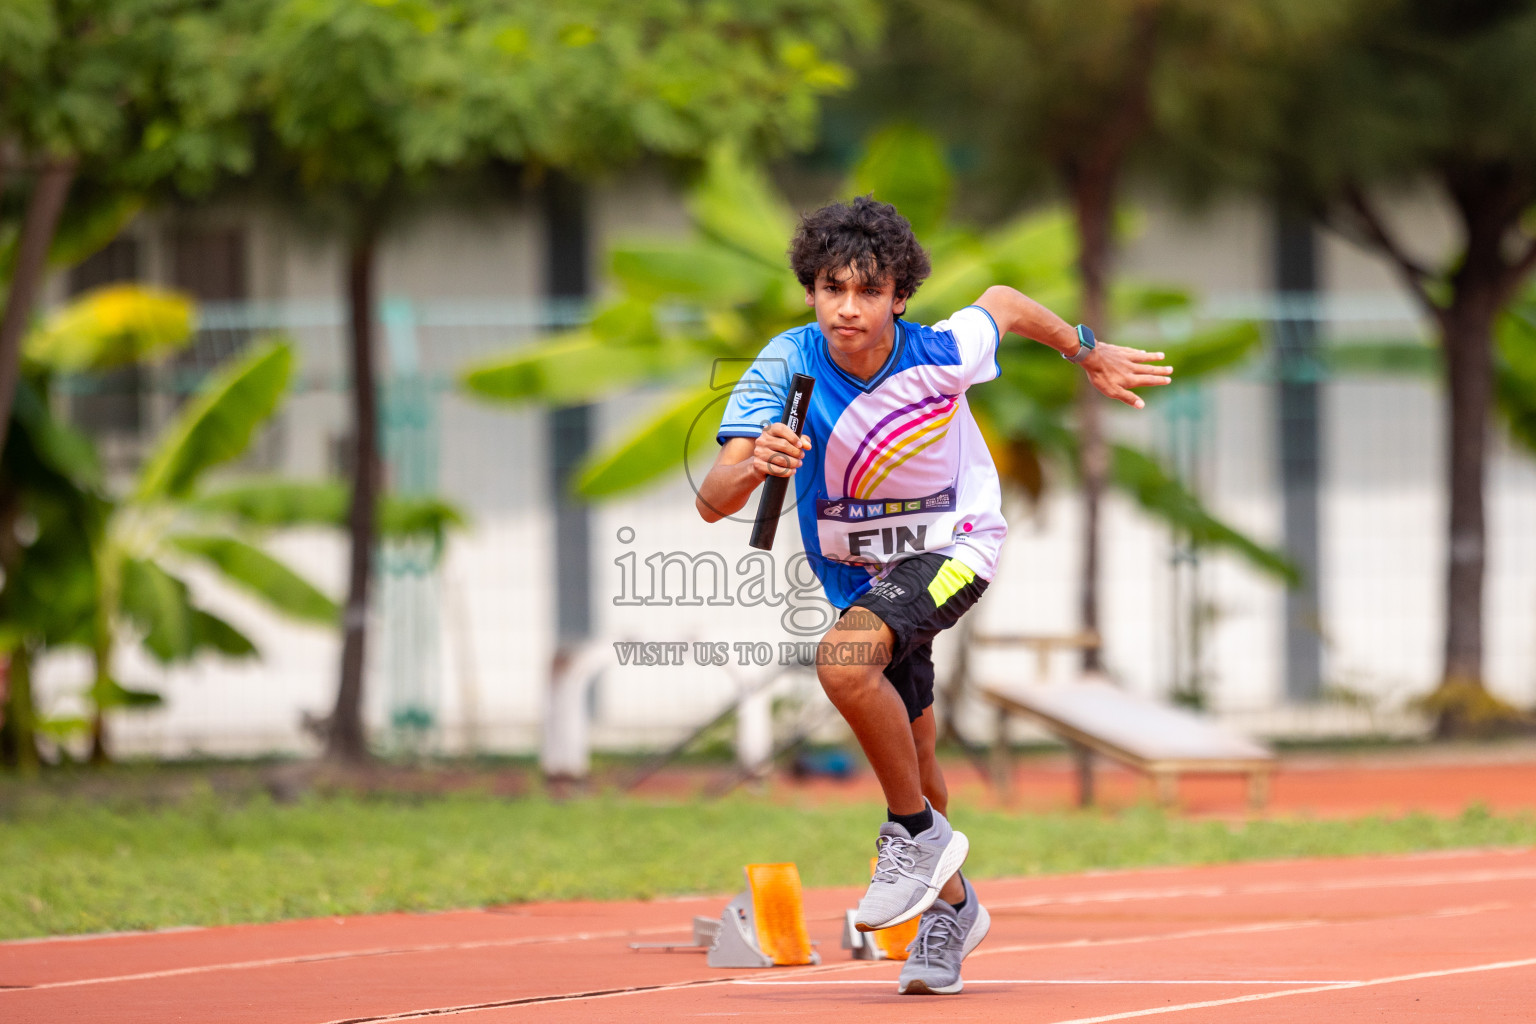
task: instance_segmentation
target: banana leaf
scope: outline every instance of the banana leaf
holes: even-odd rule
[[[1508,424],[1513,438],[1531,452],[1536,454],[1536,299],[1528,298],[1501,319],[1496,336],[1496,397],[1499,409]]]
[[[192,301],[178,293],[126,284],[98,289],[60,309],[25,339],[24,356],[31,363],[64,373],[101,372],[136,363],[149,362],[184,346],[190,340],[195,325]]]
[[[708,241],[648,245],[633,245],[617,248],[610,257],[610,270],[629,294],[648,299],[671,297],[729,303],[753,301],[778,286],[784,270],[773,271],[736,250]]]
[[[185,583],[150,560],[127,557],[122,560],[120,603],[124,616],[144,632],[142,644],[160,662],[167,664],[191,658],[197,650],[197,637],[190,591]]]
[[[1231,369],[1250,357],[1261,342],[1262,333],[1258,324],[1249,320],[1219,326],[1202,332],[1183,342],[1158,346],[1146,346],[1165,353],[1165,362],[1175,368],[1174,383],[1208,376]]]
[[[1320,370],[1330,375],[1358,374],[1363,375],[1396,375],[1414,377],[1434,377],[1443,371],[1443,358],[1438,346],[1420,343],[1362,342],[1326,346],[1319,349]]]
[[[1300,582],[1300,572],[1284,555],[1257,542],[1212,515],[1189,490],[1150,456],[1139,450],[1123,445],[1113,445],[1111,459],[1111,482],[1134,498],[1145,511],[1154,517],[1185,532],[1198,544],[1229,551],[1245,559],[1251,566],[1294,585]]]
[[[339,609],[333,601],[288,567],[259,548],[233,537],[216,535],[182,533],[169,536],[167,542],[182,553],[198,558],[218,570],[224,578],[261,600],[278,612],[294,619],[332,626],[339,620]]]
[[[202,474],[212,467],[239,457],[248,447],[257,429],[269,418],[283,398],[295,363],[292,351],[285,343],[269,342],[255,346],[249,355],[209,378],[163,434],[141,470],[132,500],[140,502],[161,498],[182,498],[188,495]]]
[[[656,377],[675,366],[676,357],[657,346],[614,345],[585,329],[544,344],[532,345],[468,367],[460,377],[465,390],[482,397],[508,402],[537,401],[560,405],[587,402]]]
[[[720,146],[707,158],[705,174],[692,193],[688,206],[694,225],[704,236],[757,261],[765,267],[780,273],[784,273],[786,248],[796,223],[796,216],[779,198],[761,170],[745,161],[735,148]]]
[[[910,125],[896,125],[879,131],[866,143],[864,156],[855,167],[853,174],[855,193],[870,194],[877,200],[893,204],[910,223],[919,241],[930,243],[944,223],[953,190],[953,179],[936,138],[929,133]]]
[[[682,464],[686,455],[713,447],[724,400],[730,393],[708,387],[690,391],[671,402],[662,411],[636,428],[622,441],[589,457],[581,468],[577,483],[578,492],[589,498],[607,497],[648,484]]]
[[[183,506],[197,514],[231,517],[243,525],[260,529],[306,526],[345,527],[350,504],[350,487],[342,481],[310,482],[275,478],[249,480],[197,494]],[[378,530],[383,537],[398,538],[427,535],[442,538],[450,528],[463,528],[467,523],[462,511],[437,498],[384,495],[378,503]]]
[[[63,211],[48,253],[48,266],[65,268],[75,266],[104,247],[118,236],[143,207],[144,199],[140,196],[112,194],[82,195],[82,189],[75,187]],[[0,242],[0,280],[9,280],[14,270],[19,234],[12,232]]]
[[[103,481],[101,465],[94,445],[86,435],[53,416],[43,394],[31,380],[23,377],[18,381],[12,408],[13,418],[36,460],[63,479],[88,488],[99,488]]]
[[[231,658],[256,657],[260,652],[248,637],[227,621],[202,609],[193,609],[193,628],[198,650],[211,649]]]
[[[165,700],[160,694],[150,691],[129,689],[109,678],[96,681],[87,693],[95,707],[101,710],[120,709],[141,709],[161,706]]]

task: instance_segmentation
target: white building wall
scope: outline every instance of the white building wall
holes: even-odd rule
[[[1205,554],[1197,576],[1212,616],[1201,656],[1215,712],[1261,732],[1403,727],[1391,712],[1434,685],[1439,662],[1444,519],[1442,411],[1430,382],[1344,379],[1325,387],[1322,606],[1326,683],[1362,694],[1377,716],[1341,707],[1295,713],[1281,708],[1283,591],[1232,556]],[[553,651],[552,540],[543,413],[496,408],[449,393],[436,408],[438,490],[468,513],[470,528],[453,536],[434,587],[439,627],[432,655],[438,749],[530,752],[536,747]],[[596,641],[766,642],[773,646],[800,639],[782,626],[783,607],[747,607],[735,600],[748,527],[741,523],[706,526],[696,517],[686,480],[674,479],[593,513],[593,597]],[[211,659],[169,672],[126,653],[123,680],[154,685],[168,696],[160,710],[113,717],[118,750],[159,754],[305,752],[317,747],[300,726],[301,711],[323,716],[330,709],[340,655],[336,636],[288,623],[197,576],[198,591],[258,641],[264,660],[238,666]],[[495,326],[496,309],[537,295],[543,244],[536,210],[514,204],[505,209],[423,216],[390,234],[381,249],[379,295],[482,311],[481,325],[418,324],[424,366],[448,380],[468,358],[511,345],[527,331]],[[1107,502],[1102,584],[1106,663],[1117,678],[1140,693],[1165,694],[1174,684],[1175,611],[1170,533],[1116,495]],[[1495,692],[1520,705],[1536,704],[1536,459],[1499,445],[1489,474],[1488,682]],[[1227,201],[1197,215],[1146,202],[1142,234],[1125,249],[1122,271],[1185,284],[1212,301],[1262,294],[1271,276],[1268,211],[1252,202]],[[1209,386],[1196,455],[1196,485],[1209,505],[1235,526],[1272,545],[1280,538],[1271,387],[1252,373]],[[979,631],[1075,632],[1080,511],[1069,481],[1056,478],[1038,510],[1014,510],[1002,568],[975,616]],[[594,741],[604,747],[656,746],[706,720],[770,667],[738,666],[734,645],[728,668],[681,666],[622,666],[614,656],[593,692]],[[310,478],[334,471],[334,445],[346,432],[347,412],[340,392],[341,334],[335,327],[299,332],[310,389],[291,398],[279,427],[281,471]],[[253,223],[252,289],[256,300],[335,303],[341,283],[339,248],[258,217]],[[613,603],[621,584],[615,559],[634,552],[648,588],[647,554],[719,551],[732,573],[730,607],[628,606]],[[595,192],[593,258],[600,278],[602,245],[611,239],[681,232],[687,221],[666,180],[602,184]],[[276,539],[272,548],[338,597],[343,589],[345,545],[337,535],[305,534]],[[1391,296],[1392,277],[1373,259],[1330,239],[1324,244],[1323,269],[1331,289]],[[380,593],[369,674],[369,721],[384,736],[390,703],[381,635],[391,628]],[[1431,252],[1448,238],[1447,221],[1431,204],[1410,195],[1396,208],[1413,245]],[[67,711],[85,676],[81,658],[61,655],[43,666],[40,686],[50,710]],[[1170,445],[1169,427],[1154,396],[1143,414],[1114,410],[1114,430],[1156,449]],[[599,434],[610,439],[660,397],[648,392],[604,403]],[[976,651],[978,671],[1035,674],[1031,656]],[[814,708],[820,700],[806,674],[790,672],[777,686],[782,702]],[[799,542],[788,518],[777,545],[780,570]],[[935,653],[942,682],[955,652],[948,636]],[[1055,678],[1070,676],[1074,659],[1060,655],[1048,667]],[[1414,325],[1397,317],[1393,330],[1412,334]],[[986,725],[973,709],[967,727]]]

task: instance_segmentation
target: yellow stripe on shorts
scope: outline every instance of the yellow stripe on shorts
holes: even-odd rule
[[[948,558],[943,564],[927,588],[936,608],[941,607],[953,595],[975,579],[975,572],[968,565],[954,558]]]

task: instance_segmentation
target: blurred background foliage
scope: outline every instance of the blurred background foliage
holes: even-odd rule
[[[352,479],[345,493],[352,550],[342,668],[335,710],[327,720],[331,753],[349,761],[366,757],[361,724],[364,627],[380,488],[373,394],[373,282],[378,234],[401,212],[452,185],[504,175],[590,174],[655,154],[685,160],[724,138],[759,156],[811,143],[821,96],[847,86],[850,71],[836,56],[878,39],[882,10],[870,0],[711,0],[591,0],[553,5],[525,0],[239,0],[18,0],[0,9],[0,271],[10,280],[0,331],[0,448],[20,376],[20,350],[46,266],[73,263],[112,237],[146,202],[205,202],[253,196],[347,243],[354,413]],[[262,514],[279,514],[281,502],[265,501]],[[333,512],[337,491],[330,489],[321,504]]]
[[[588,401],[641,385],[674,384],[654,415],[585,461],[577,486],[590,498],[609,498],[675,475],[688,454],[696,456],[695,475],[710,461],[721,398],[765,340],[811,319],[803,288],[785,270],[785,250],[796,221],[792,208],[761,173],[726,148],[714,152],[688,203],[694,237],[682,242],[631,242],[610,253],[610,269],[620,293],[597,309],[589,325],[469,368],[463,383],[472,394],[511,403]],[[911,320],[934,323],[973,301],[993,282],[1010,282],[1068,319],[1076,318],[1075,241],[1070,218],[1060,211],[1031,212],[983,232],[968,227],[949,215],[954,179],[935,137],[906,125],[876,132],[837,195],[871,194],[907,212],[936,269],[908,304]],[[999,352],[1002,377],[969,397],[1005,480],[1032,503],[1040,500],[1051,464],[1056,474],[1071,474],[1078,460],[1071,415],[1079,373],[1053,351],[1010,334]],[[1208,544],[1233,550],[1261,569],[1289,580],[1295,571],[1280,554],[1218,520],[1150,454],[1128,444],[1113,446],[1112,481],[1152,515]],[[1240,323],[1184,335],[1161,347],[1178,366],[1181,384],[1241,363],[1260,341],[1257,324]],[[1192,312],[1192,297],[1176,289],[1122,280],[1113,293],[1116,322],[1156,329],[1156,318]]]
[[[0,466],[7,534],[30,535],[30,541],[5,554],[5,587],[0,592],[0,641],[9,657],[11,681],[4,709],[4,747],[16,763],[36,765],[36,732],[58,739],[89,730],[95,760],[108,757],[103,711],[159,704],[157,692],[117,678],[119,645],[136,643],[158,664],[186,662],[205,651],[235,658],[257,656],[256,646],[240,629],[200,604],[186,576],[196,566],[283,616],[328,627],[337,624],[335,601],[260,546],[261,535],[274,528],[343,524],[339,482],[219,483],[208,479],[213,470],[239,459],[285,398],[293,375],[293,348],[279,339],[254,342],[244,354],[204,380],[149,448],[143,463],[126,486],[105,476],[92,439],[55,416],[51,395],[61,374],[99,374],[173,354],[192,338],[195,313],[185,296],[132,286],[119,286],[92,292],[58,310],[28,335],[12,437]],[[41,716],[32,699],[29,668],[46,649],[75,646],[89,652],[94,678],[85,696],[91,712],[87,718]],[[451,507],[434,499],[392,499],[381,510],[385,533],[439,536],[462,519]]]
[[[1184,383],[1240,365],[1260,342],[1254,324],[1173,337],[1158,332],[1193,309],[1195,296],[1114,276],[1128,174],[1144,175],[1193,203],[1234,190],[1290,203],[1387,260],[1435,329],[1438,346],[1330,354],[1347,365],[1443,373],[1451,431],[1450,550],[1483,550],[1482,485],[1494,403],[1520,443],[1536,442],[1536,302],[1527,286],[1536,264],[1536,76],[1536,4],[1525,0],[1253,0],[708,0],[238,0],[8,0],[0,10],[0,478],[0,638],[12,665],[3,747],[10,759],[35,757],[28,729],[82,727],[39,720],[28,703],[27,665],[48,646],[81,645],[96,659],[95,708],[154,700],[112,677],[112,645],[126,635],[166,662],[204,650],[248,656],[249,638],[195,602],[183,568],[196,563],[305,620],[335,622],[335,603],[259,549],[261,531],[303,525],[347,526],[363,573],[347,600],[361,608],[374,529],[440,536],[461,519],[442,501],[399,502],[376,494],[371,365],[374,256],[378,234],[405,211],[454,193],[566,175],[580,179],[649,158],[698,176],[687,200],[693,235],[682,242],[625,242],[608,255],[615,291],[582,329],[466,370],[464,387],[493,401],[570,404],[641,386],[668,388],[651,417],[585,463],[578,486],[591,498],[633,490],[710,448],[714,361],[749,359],[769,337],[808,318],[801,291],[783,265],[796,207],[773,186],[762,161],[800,150],[840,196],[867,191],[899,205],[933,254],[936,273],[912,303],[912,317],[932,322],[1006,280],[1067,316],[1160,342]],[[36,304],[46,270],[79,263],[148,206],[256,197],[347,245],[357,449],[352,482],[214,482],[282,402],[294,356],[280,341],[254,346],[183,408],[130,485],[105,479],[91,442],[56,416],[55,379],[164,357],[187,340],[193,316],[184,299],[125,288],[96,293],[38,323]],[[1275,550],[1219,521],[1149,452],[1108,439],[1070,366],[1013,338],[1000,351],[1003,380],[975,393],[975,408],[1008,480],[1030,500],[1071,477],[1093,507],[1100,485],[1117,486],[1157,518],[1287,580],[1296,572]],[[1444,679],[1448,694],[1482,691],[1482,559],[1450,563]],[[1459,227],[1458,245],[1437,264],[1409,253],[1372,200],[1373,188],[1429,182]],[[1087,622],[1097,606],[1091,563],[1081,581]],[[355,720],[361,695],[354,691],[334,718]],[[1446,728],[1458,726],[1456,704],[1442,702]]]

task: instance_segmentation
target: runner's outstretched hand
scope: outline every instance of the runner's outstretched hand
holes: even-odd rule
[[[1163,352],[1151,352],[1112,344],[1101,341],[1081,364],[1093,386],[1103,394],[1139,409],[1144,408],[1144,401],[1128,389],[1146,386],[1165,385],[1171,383],[1173,368],[1167,365],[1152,365],[1165,358]]]

